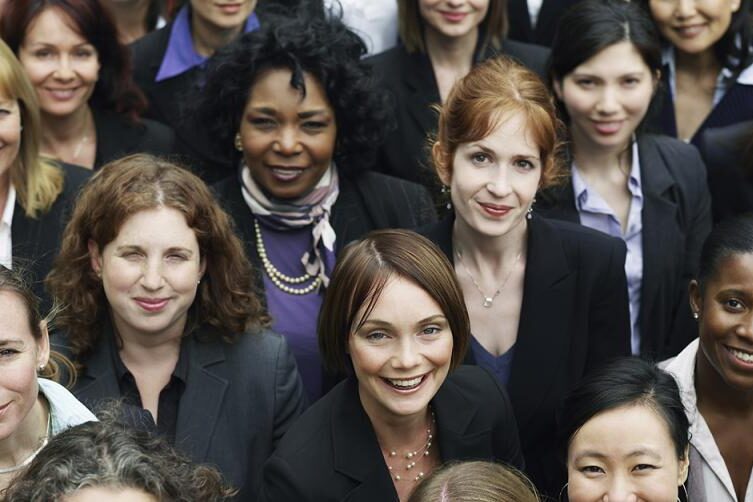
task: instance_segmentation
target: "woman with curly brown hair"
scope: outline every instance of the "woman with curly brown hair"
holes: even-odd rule
[[[206,186],[196,176],[172,164],[144,155],[134,155],[106,165],[83,190],[64,233],[62,249],[48,280],[51,293],[64,305],[57,324],[72,358],[80,365],[74,395],[96,408],[103,399],[116,398],[150,413],[158,431],[195,461],[215,464],[239,491],[243,501],[254,491],[262,463],[303,407],[303,391],[294,360],[282,338],[266,329],[268,322],[258,298],[252,292],[252,270],[227,216],[219,207]]]

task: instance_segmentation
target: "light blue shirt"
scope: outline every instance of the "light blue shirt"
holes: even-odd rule
[[[632,195],[626,228],[623,234],[620,222],[612,209],[594,189],[589,188],[576,165],[572,163],[572,182],[575,199],[575,204],[582,225],[622,239],[627,247],[625,267],[628,289],[631,324],[631,350],[634,355],[640,354],[640,338],[639,317],[643,270],[642,239],[642,218],[643,196],[637,143],[633,141],[632,152],[632,164],[628,182],[628,189]]]

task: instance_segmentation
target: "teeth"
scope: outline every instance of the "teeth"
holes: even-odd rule
[[[392,385],[396,387],[409,388],[414,387],[421,383],[423,376],[411,379],[387,379]]]
[[[753,354],[751,354],[732,349],[729,349],[732,354],[737,358],[745,362],[749,363],[753,363]]]

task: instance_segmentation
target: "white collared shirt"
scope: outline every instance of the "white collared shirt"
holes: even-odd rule
[[[0,220],[0,264],[10,269],[12,265],[12,243],[11,226],[13,218],[16,199],[16,192],[14,186],[10,184],[5,206],[2,212],[2,217]]]
[[[705,420],[697,408],[697,398],[694,381],[697,353],[699,349],[699,339],[692,341],[677,357],[662,362],[659,366],[673,376],[677,382],[685,410],[690,423],[691,446],[690,459],[690,475],[688,481],[688,493],[690,501],[727,502],[753,502],[753,471],[749,477],[744,501],[738,501],[732,481],[724,460]]]
[[[531,25],[532,28],[535,29],[543,2],[543,0],[527,0],[527,4]]]

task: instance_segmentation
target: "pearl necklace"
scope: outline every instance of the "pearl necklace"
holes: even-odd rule
[[[0,468],[0,474],[6,474],[18,471],[28,466],[34,459],[38,454],[47,444],[49,440],[51,433],[51,412],[48,412],[46,431],[45,437],[44,437],[40,446],[25,459],[20,463],[10,467]]]
[[[322,282],[321,277],[312,275],[306,272],[301,276],[297,277],[291,277],[284,274],[277,269],[272,263],[268,256],[264,245],[260,227],[258,220],[254,219],[254,226],[256,237],[256,243],[257,253],[261,260],[265,271],[272,282],[277,288],[286,293],[294,295],[303,295],[308,294],[318,289]],[[288,284],[295,285],[301,284],[313,279],[309,285],[302,288],[295,288],[288,286]]]
[[[462,253],[459,248],[456,253],[458,260],[465,272],[471,280],[473,284],[484,299],[482,306],[486,308],[491,308],[494,301],[501,292],[510,278],[523,252],[518,253],[513,264],[501,284],[497,289],[492,296],[487,296],[482,290],[480,286],[463,261],[462,257]]]
[[[433,438],[433,428],[435,421],[434,413],[432,409],[430,423],[426,430],[427,435],[427,439],[423,446],[417,450],[411,451],[404,454],[404,459],[409,461],[405,465],[405,471],[411,471],[421,459],[429,456]],[[388,469],[396,482],[404,479],[400,474],[394,472],[393,466],[387,464]],[[413,477],[413,481],[417,482],[424,478],[425,474],[422,470],[418,474]],[[389,457],[392,458],[397,457],[397,451],[393,449],[389,451]]]

